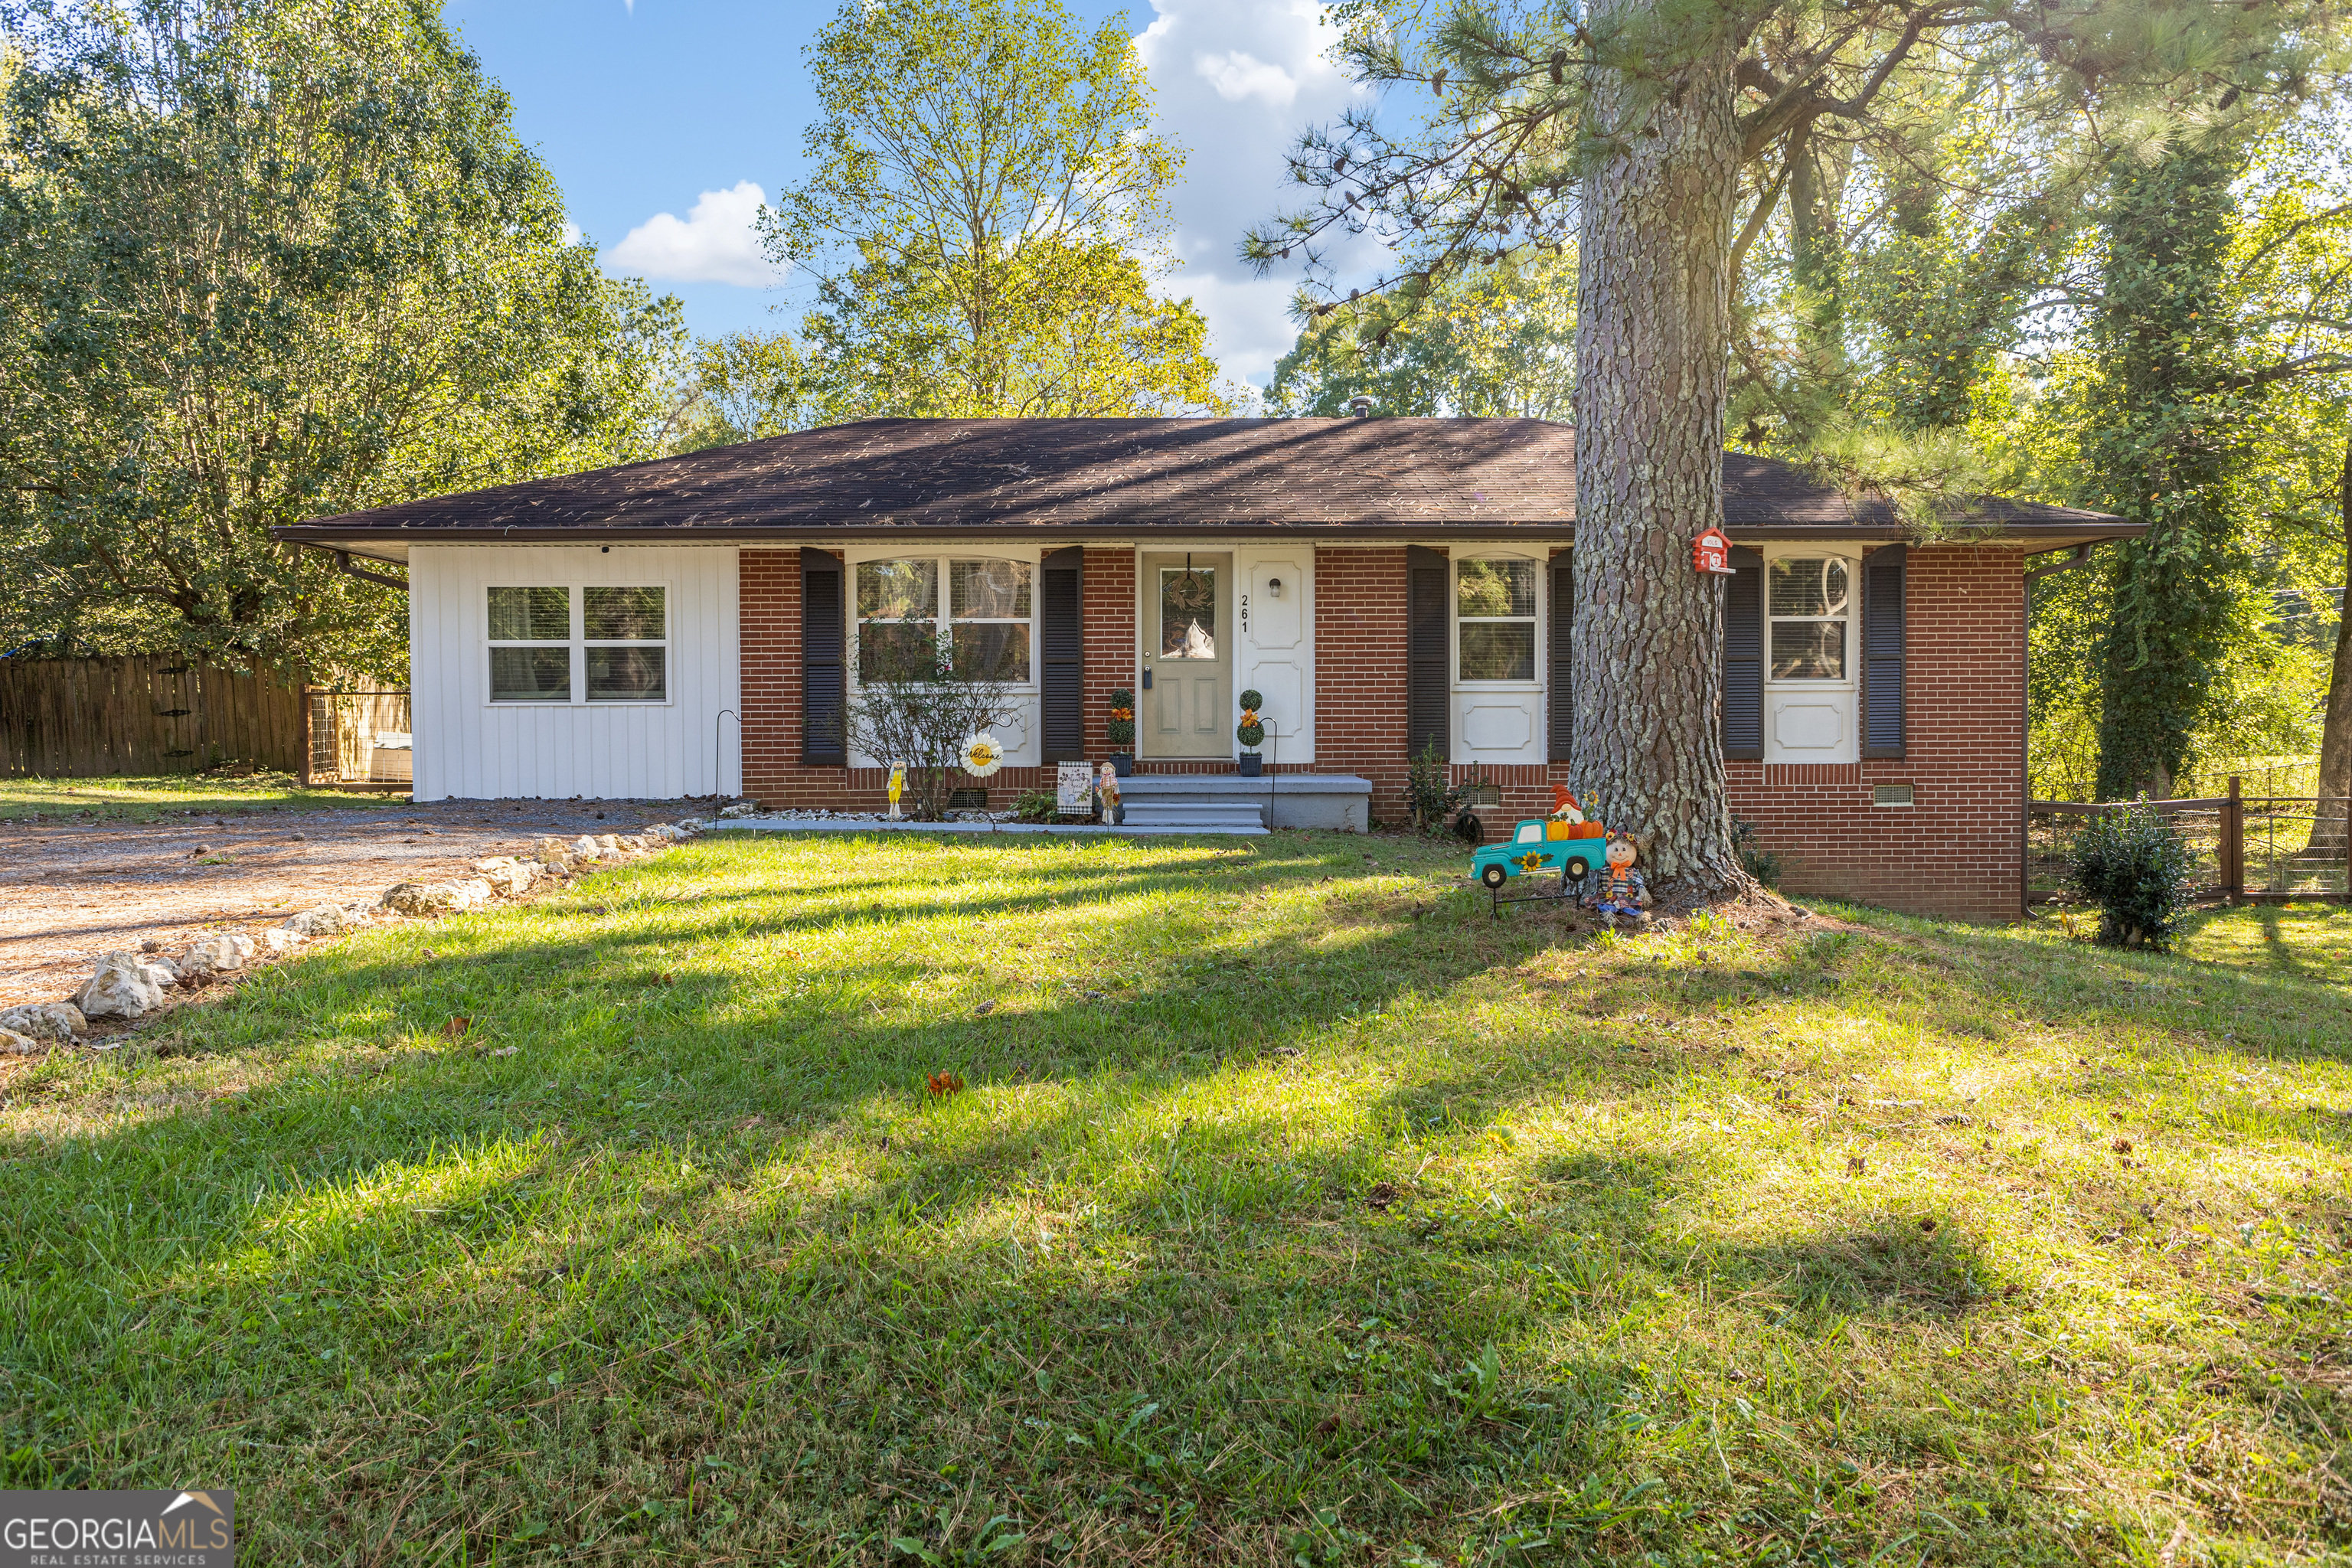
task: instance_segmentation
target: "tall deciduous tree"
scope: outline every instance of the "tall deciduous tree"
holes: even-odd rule
[[[1425,289],[1410,283],[1359,300],[1342,310],[1318,317],[1307,301],[1302,305],[1303,328],[1293,349],[1276,363],[1266,396],[1277,415],[1345,415],[1357,396],[1369,396],[1381,413],[1396,416],[1504,416],[1563,419],[1570,414],[1573,383],[1575,264],[1572,254],[1518,250],[1498,262],[1484,263]]]
[[[1152,291],[1146,268],[1167,264],[1165,194],[1182,165],[1181,153],[1151,127],[1149,83],[1120,16],[1087,34],[1058,0],[916,0],[885,8],[851,0],[807,50],[822,117],[805,134],[813,171],[761,217],[768,255],[815,279],[817,304],[804,323],[814,384],[832,417],[866,413],[970,416],[1149,414],[1226,407],[1198,310]]]
[[[84,616],[201,657],[288,663],[310,660],[395,675],[406,663],[400,600],[267,536],[272,524],[635,456],[646,444],[656,362],[677,339],[675,304],[600,278],[590,247],[565,241],[561,200],[545,169],[512,135],[508,100],[423,5],[394,0],[28,0],[5,5],[6,38],[17,54],[0,132],[0,567],[8,639],[67,637]]]
[[[2249,561],[2228,489],[2240,450],[2235,345],[2224,297],[2235,206],[2231,189],[2241,158],[2235,146],[2201,142],[2171,147],[2149,164],[2127,160],[2116,169],[2105,222],[2104,286],[2090,337],[2099,363],[2084,475],[2105,509],[2147,523],[2148,531],[2110,552],[2109,620],[2101,652],[2102,697],[2097,796],[2169,795],[2227,643]]]
[[[1658,870],[1706,889],[1740,885],[1717,742],[1719,600],[1686,566],[1690,536],[1720,518],[1733,256],[1758,202],[1778,202],[1823,124],[1866,140],[1890,168],[1902,159],[1910,131],[1891,86],[1929,67],[1996,84],[2018,114],[2049,123],[2053,162],[2068,136],[2093,142],[2117,124],[2142,141],[2161,134],[2176,83],[2217,80],[2255,96],[2291,86],[2303,63],[2294,35],[2315,6],[2187,7],[2167,0],[2059,0],[2028,8],[1994,8],[1958,0],[1597,0],[1586,6],[1464,7],[1427,28],[1404,11],[1367,3],[1347,9],[1349,62],[1369,85],[1428,89],[1438,106],[1415,126],[1391,133],[1374,107],[1304,139],[1293,170],[1321,199],[1251,233],[1244,253],[1266,266],[1295,257],[1328,278],[1335,235],[1377,228],[1402,249],[1406,269],[1427,278],[1517,244],[1576,240],[1580,254],[1576,405],[1580,611],[1574,644],[1580,784],[1620,816],[1652,828]]]
[[[788,333],[744,331],[695,342],[682,369],[667,423],[664,449],[670,452],[687,452],[788,433],[814,423],[805,357]]]

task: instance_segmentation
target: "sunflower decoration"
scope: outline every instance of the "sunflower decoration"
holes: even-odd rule
[[[1003,763],[1003,749],[991,732],[983,731],[970,736],[961,747],[959,760],[963,772],[975,778],[987,778],[999,770]]]

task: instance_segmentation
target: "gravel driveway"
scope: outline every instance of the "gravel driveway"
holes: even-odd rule
[[[256,929],[317,904],[373,900],[395,880],[446,880],[483,856],[524,851],[542,834],[629,833],[652,823],[699,814],[689,802],[458,803],[318,811],[263,809],[160,822],[0,822],[0,1005],[68,999],[88,976],[97,957],[154,939],[175,950],[203,934]]]

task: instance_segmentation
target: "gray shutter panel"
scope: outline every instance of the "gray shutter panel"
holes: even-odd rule
[[[1722,753],[1727,760],[1760,760],[1763,756],[1763,682],[1764,664],[1763,563],[1759,550],[1735,546],[1728,558],[1735,574],[1726,581],[1723,645]]]
[[[1450,564],[1446,552],[1425,547],[1407,547],[1408,597],[1408,755],[1417,757],[1433,740],[1441,756],[1450,758],[1449,720],[1450,654],[1449,619]]]
[[[1862,605],[1861,756],[1866,760],[1902,760],[1906,755],[1905,674],[1906,546],[1888,545],[1869,553],[1862,566]]]
[[[1041,759],[1045,764],[1084,760],[1083,548],[1073,546],[1045,554],[1039,574]]]
[[[1548,760],[1557,763],[1573,762],[1574,727],[1571,638],[1575,605],[1573,553],[1563,550],[1551,558],[1548,635],[1549,645],[1549,740]]]
[[[845,765],[847,759],[845,723],[846,699],[845,574],[842,561],[829,552],[804,547],[801,555],[803,627],[802,668],[803,689],[803,763],[813,765]]]

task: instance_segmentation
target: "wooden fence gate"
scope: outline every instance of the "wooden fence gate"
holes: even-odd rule
[[[299,691],[268,678],[186,662],[165,655],[113,658],[48,660],[0,659],[0,773],[16,776],[71,777],[189,773],[239,762],[293,773],[303,767],[303,705]]]

